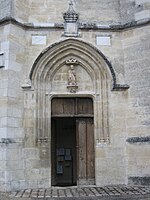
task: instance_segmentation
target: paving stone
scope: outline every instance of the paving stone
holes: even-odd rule
[[[29,198],[32,191],[31,189],[27,189],[29,190],[25,190],[24,195],[23,193],[22,197],[26,197],[27,198],[28,196]]]
[[[14,196],[17,197],[22,197],[25,191],[23,190],[21,191],[20,191]]]
[[[48,197],[52,197],[52,190],[46,190],[45,195],[46,199]]]
[[[38,195],[38,190],[32,190],[32,192],[30,196],[31,197],[32,197],[36,198]]]
[[[94,194],[96,196],[100,196],[100,195],[96,188],[91,188],[91,190]]]
[[[43,189],[40,189],[38,193],[38,198],[44,198],[45,196],[45,191],[47,190]]]
[[[10,192],[12,193],[8,196],[11,198],[15,197],[16,196],[18,192]]]
[[[80,197],[85,197],[86,195],[86,194],[83,189],[79,188],[77,189]]]
[[[77,189],[71,189],[71,191],[73,195],[73,197],[79,197],[79,194]]]
[[[121,194],[125,194],[125,193],[121,188],[117,187],[113,188],[121,195]]]
[[[58,193],[56,189],[53,189],[52,192],[52,197],[58,197]]]
[[[63,190],[59,189],[58,192],[59,197],[66,197],[64,188]]]
[[[83,189],[86,195],[89,196],[95,196],[91,190],[90,188],[85,188]]]
[[[102,188],[97,188],[97,189],[102,196],[107,196],[108,194],[109,193],[105,193],[107,192]]]
[[[71,189],[66,189],[66,196],[69,197],[73,197],[73,193],[72,193]]]

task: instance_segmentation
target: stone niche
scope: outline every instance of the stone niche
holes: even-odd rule
[[[74,68],[76,69],[74,69],[76,77],[76,84],[68,84],[69,74],[70,68],[71,67],[65,64],[60,68],[58,69],[56,73],[53,77],[52,82],[52,92],[62,93],[67,92],[67,88],[68,88],[68,92],[72,91],[71,90],[71,88],[76,87],[76,91],[70,93],[84,93],[82,92],[88,93],[92,93],[92,92],[94,88],[94,84],[91,77],[86,70],[86,69],[79,64],[77,64]]]

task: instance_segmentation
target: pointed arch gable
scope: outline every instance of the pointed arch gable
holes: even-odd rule
[[[114,69],[111,63],[110,62],[102,52],[94,46],[93,45],[83,41],[72,38],[71,39],[67,39],[57,43],[53,44],[42,51],[35,61],[31,69],[30,74],[29,76],[31,80],[34,80],[38,73],[38,77],[44,70],[45,66],[49,63],[56,64],[55,62],[59,62],[57,61],[59,60],[55,59],[58,55],[62,55],[62,57],[64,57],[68,55],[73,55],[72,51],[77,52],[82,56],[83,55],[87,56],[89,61],[90,62],[94,63],[100,71],[103,70],[108,74],[112,81],[112,90],[125,90],[129,88],[129,86],[127,85],[123,85],[117,84],[116,79],[116,74]],[[89,62],[86,59],[85,62]]]

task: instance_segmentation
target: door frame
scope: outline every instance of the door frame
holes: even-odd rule
[[[93,133],[94,147],[93,151],[94,149],[94,184],[96,184],[96,156],[95,158],[96,154],[95,135],[95,102],[96,104],[95,100],[95,96],[93,95],[88,94],[88,95],[83,94],[79,95],[73,94],[66,95],[62,94],[63,95],[58,95],[54,94],[56,95],[51,95],[50,98],[50,122],[52,122],[52,119],[53,117],[51,113],[52,111],[52,99],[56,98],[60,99],[58,98],[90,98],[92,100],[93,108],[93,119],[94,125],[93,130],[94,128]],[[76,169],[76,180],[77,186],[79,185],[78,176],[78,160],[77,160]],[[50,158],[51,174],[51,186],[52,184],[52,161]],[[51,142],[52,132],[52,123],[49,124],[51,124],[50,127],[50,140]],[[76,147],[76,159],[79,159],[78,158],[78,147]],[[51,151],[51,143],[50,141],[50,152]],[[77,130],[76,131],[76,138],[77,141]],[[52,152],[49,153],[51,154],[49,155],[52,155]],[[90,116],[89,116],[90,119],[92,117]],[[53,156],[50,156],[51,159],[52,157]],[[88,116],[86,117],[87,118],[89,117]],[[78,140],[76,143],[77,144]],[[64,117],[66,117],[65,115]]]

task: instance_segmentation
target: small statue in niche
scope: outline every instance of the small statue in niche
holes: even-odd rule
[[[75,70],[73,65],[70,65],[70,68],[68,72],[68,85],[72,86],[70,85],[74,86],[77,85],[76,76]]]
[[[75,66],[76,64],[77,66],[78,62],[76,59],[70,58],[72,59],[66,60],[66,64],[69,65],[68,76],[68,85],[67,87],[71,93],[75,93],[77,90],[78,89],[76,77]]]

